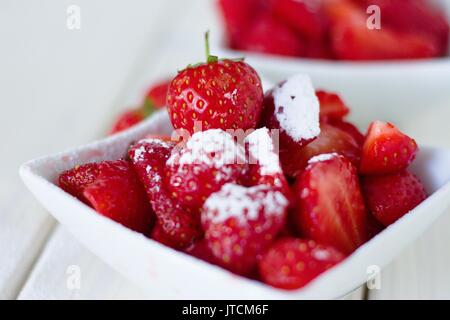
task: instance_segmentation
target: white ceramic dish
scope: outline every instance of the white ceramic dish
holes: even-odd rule
[[[449,104],[450,98],[450,57],[426,60],[367,62],[348,62],[284,57],[231,50],[224,46],[225,42],[221,39],[222,29],[210,39],[218,39],[214,45],[221,57],[246,57],[246,61],[260,73],[272,81],[277,82],[284,80],[291,74],[304,73],[310,75],[316,88],[332,90],[340,93],[352,108],[352,118],[363,126],[367,126],[371,120],[377,119],[394,122],[399,125],[406,123],[409,113],[432,112],[433,107]],[[440,4],[450,20],[450,0],[438,0]]]
[[[172,130],[166,111],[161,111],[141,124],[121,134],[54,155],[32,160],[21,166],[20,175],[27,186],[40,202],[49,210],[51,214],[93,252],[124,275],[145,289],[154,292],[156,288],[161,295],[175,298],[198,299],[321,299],[338,298],[358,287],[367,280],[367,268],[372,265],[383,267],[393,259],[408,244],[424,231],[446,209],[450,202],[450,150],[422,148],[417,159],[411,168],[424,182],[430,197],[408,214],[359,249],[338,266],[323,274],[304,288],[296,291],[287,291],[275,289],[258,282],[239,277],[225,270],[166,247],[124,227],[117,223],[98,214],[92,209],[66,193],[55,184],[59,173],[76,165],[94,161],[117,159],[124,155],[130,143],[149,133],[168,133]]]

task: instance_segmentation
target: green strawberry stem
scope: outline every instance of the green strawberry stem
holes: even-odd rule
[[[207,63],[213,63],[218,61],[218,57],[210,54],[209,36],[209,31],[208,31],[206,32],[205,33],[205,41],[206,59]]]
[[[154,104],[151,99],[148,98],[147,97],[141,107],[141,111],[144,118],[146,118],[154,112],[155,108]]]

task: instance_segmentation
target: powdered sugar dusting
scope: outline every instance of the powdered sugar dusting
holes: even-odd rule
[[[326,161],[338,156],[340,156],[336,153],[324,153],[326,154],[322,154],[315,156],[308,160],[308,164],[316,163],[317,162]]]
[[[288,202],[284,195],[280,192],[271,190],[267,185],[260,185],[248,188],[233,183],[229,183],[222,186],[221,190],[211,195],[206,201],[204,205],[206,215],[202,218],[215,223],[220,223],[225,221],[230,218],[235,218],[239,223],[244,224],[250,221],[257,220],[263,209],[265,214],[269,216],[274,215],[283,215]]]
[[[267,128],[261,128],[256,130],[250,134],[246,137],[245,142],[248,143],[250,156],[251,157],[250,162],[252,164],[258,163],[260,166],[260,173],[263,175],[270,175],[280,173],[282,172],[278,155],[275,151],[273,142],[271,137]]]
[[[168,166],[177,164],[181,166],[199,163],[205,163],[213,167],[218,168],[226,164],[245,163],[245,153],[243,147],[235,142],[232,136],[228,133],[220,129],[211,129],[205,131],[194,133],[187,143],[185,148],[178,153],[174,153],[167,161]]]
[[[142,139],[138,141],[138,144],[140,144],[139,148],[138,148],[134,150],[133,161],[136,163],[144,160],[144,155],[147,151],[145,145],[145,143],[156,143],[166,148],[170,148],[169,144],[159,139],[150,139],[146,138],[148,139]]]
[[[282,129],[295,141],[307,140],[316,137],[320,134],[319,115],[319,102],[309,76],[301,74],[290,77],[284,84],[275,88],[273,92],[275,111],[275,115]]]

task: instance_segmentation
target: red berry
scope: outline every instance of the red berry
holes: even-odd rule
[[[188,141],[185,148],[178,150],[171,155],[167,162],[166,171],[166,183],[169,190],[183,206],[197,210],[202,207],[205,200],[213,193],[219,190],[226,183],[237,183],[243,175],[245,170],[245,153],[243,147],[235,142],[230,134],[220,129],[211,129],[209,130],[195,133]]]
[[[441,51],[440,55],[446,55],[448,49],[449,33],[449,25],[445,16],[444,12],[433,5],[432,1],[414,0],[393,1],[391,0],[365,0],[363,6],[374,5],[379,6],[382,13],[382,20],[385,25],[399,32],[413,34],[421,34],[436,41],[439,45]]]
[[[62,189],[78,199],[83,202],[88,203],[87,199],[83,196],[84,189],[90,184],[94,182],[97,177],[99,173],[99,163],[89,163],[83,165],[77,166],[73,168],[62,173],[59,177],[59,185]]]
[[[203,239],[193,243],[193,244],[184,250],[184,252],[192,256],[212,264],[218,264],[217,260],[213,255],[207,243],[204,239]]]
[[[288,25],[297,32],[308,39],[320,39],[326,35],[327,23],[320,1],[314,0],[305,0],[301,1],[295,0],[275,0],[274,3],[273,12],[275,16]]]
[[[237,49],[241,50],[264,53],[286,56],[300,56],[304,53],[304,48],[303,44],[299,38],[291,29],[280,22],[267,13],[262,13],[261,15],[257,16],[250,26],[245,30],[244,30],[240,40],[237,44]]]
[[[407,33],[395,31],[387,26],[383,25],[381,29],[374,29],[372,30],[367,28],[367,15],[359,8],[348,1],[331,1],[327,8],[328,13],[333,21],[333,25],[331,29],[331,42],[335,54],[338,59],[349,60],[374,60],[397,59],[408,59],[431,58],[439,55],[440,48],[434,39],[419,33]]]
[[[154,214],[146,196],[145,191],[140,182],[130,163],[124,160],[106,161],[97,164],[97,174],[94,180],[84,187],[83,196],[94,209],[101,214],[137,232],[146,233],[150,230],[153,224]]]
[[[344,121],[340,120],[331,120],[329,123],[334,127],[344,131],[351,135],[361,148],[362,148],[363,145],[365,140],[365,137],[355,125],[349,122]]]
[[[170,118],[175,129],[185,129],[192,134],[197,130],[220,129],[241,129],[245,130],[255,128],[259,122],[262,109],[263,93],[260,78],[254,69],[244,62],[225,59],[221,60],[209,55],[208,49],[208,62],[188,67],[179,73],[172,81],[170,85],[167,99]]]
[[[294,177],[299,175],[307,165],[309,159],[320,154],[337,153],[343,155],[353,163],[358,166],[361,152],[361,147],[357,140],[349,133],[331,124],[321,123],[321,132],[317,139],[302,148],[288,148],[280,149],[280,157],[285,174]]]
[[[367,222],[366,211],[356,169],[345,157],[337,155],[323,155],[312,159],[302,174],[298,177],[294,189],[297,202],[297,211],[296,218],[299,232],[309,238],[324,244],[332,245],[346,254],[350,254],[367,240]]]
[[[287,289],[297,289],[302,287],[322,273],[342,261],[345,257],[342,253],[330,246],[319,244],[312,240],[308,240],[289,238],[278,240],[262,257],[259,263],[259,271],[263,281],[268,284],[278,288]]]
[[[205,232],[205,239],[210,249],[221,265],[236,273],[246,275],[252,272],[256,266],[257,258],[273,241],[278,233],[284,227],[288,202],[281,192],[272,190],[267,186],[263,185],[248,188],[234,184],[226,184],[220,191],[212,194],[205,203],[202,214],[202,225]]]
[[[404,134],[394,126],[392,124],[379,121],[373,121],[370,126],[363,146],[361,159],[360,172],[364,174],[383,174],[396,172],[407,168],[414,159],[418,150],[415,140]]]
[[[243,30],[247,29],[249,24],[253,19],[255,12],[261,10],[261,6],[262,2],[259,0],[219,0],[218,5],[225,23],[227,32],[229,45],[232,47],[235,47],[236,43],[240,42],[240,38]]]
[[[375,176],[367,176],[363,178],[362,183],[363,189],[366,199],[369,208],[378,221],[387,226],[393,223],[421,203],[427,196],[424,187],[418,178],[405,170],[401,172],[387,175]]]
[[[341,120],[348,114],[350,110],[344,103],[340,97],[335,93],[328,92],[321,90],[315,91],[320,104],[320,120],[326,122],[332,120]]]
[[[109,135],[111,135],[125,130],[141,122],[145,118],[144,114],[141,110],[135,109],[130,109],[132,110],[127,110],[120,115],[119,116],[116,121],[113,125],[109,133]]]
[[[166,234],[162,227],[157,223],[156,224],[149,235],[150,238],[164,245],[172,248],[177,249],[177,244],[173,242],[172,238]]]
[[[160,108],[165,106],[166,104],[166,98],[168,89],[170,82],[171,81],[162,81],[151,86],[148,90],[144,103],[150,103],[155,108]]]
[[[132,146],[128,153],[136,171],[141,181],[144,185],[149,199],[162,229],[176,246],[180,248],[186,247],[202,234],[199,226],[199,219],[198,214],[182,207],[176,198],[172,198],[163,181],[166,163],[172,151],[173,145],[163,141],[154,139],[156,140],[142,140]]]

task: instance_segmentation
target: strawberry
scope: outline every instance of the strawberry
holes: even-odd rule
[[[172,238],[166,234],[162,227],[157,223],[151,231],[149,235],[150,238],[164,245],[172,248],[177,249],[177,244],[173,242]]]
[[[332,120],[341,120],[349,113],[349,109],[342,100],[336,93],[329,92],[321,90],[317,90],[316,95],[319,101],[320,105],[320,121],[326,122]]]
[[[205,202],[201,216],[202,224],[205,234],[205,239],[212,253],[221,265],[238,274],[247,275],[255,269],[258,256],[268,247],[285,224],[286,210],[288,202],[281,192],[272,190],[269,186],[262,185],[248,188],[234,184],[226,184],[217,192],[212,194]]]
[[[309,164],[297,180],[294,187],[294,192],[297,202],[297,210],[296,219],[299,232],[309,238],[324,244],[332,245],[346,254],[350,254],[367,240],[367,223],[366,211],[359,184],[356,168],[345,157],[334,154],[326,154],[309,160]]]
[[[234,48],[237,42],[238,42],[242,32],[242,30],[247,29],[249,24],[254,16],[255,11],[260,11],[262,2],[259,0],[242,0],[238,1],[234,0],[218,0],[218,6],[222,15],[224,22],[225,22],[229,45]]]
[[[291,238],[279,239],[275,244],[273,244],[270,248],[262,257],[259,263],[259,272],[263,281],[268,284],[275,287],[285,289],[297,289],[303,287],[319,275],[342,261],[346,257],[342,253],[330,246],[319,244],[312,240],[308,240]]]
[[[362,185],[368,206],[375,218],[386,226],[390,225],[421,203],[427,196],[423,185],[417,177],[405,170],[400,172],[392,174],[376,176],[367,176],[363,178]]]
[[[408,59],[431,58],[439,55],[439,48],[435,40],[422,34],[414,33],[404,33],[396,31],[386,26],[381,29],[376,29],[372,30],[367,28],[367,17],[365,13],[349,1],[329,1],[326,6],[328,14],[333,22],[331,30],[331,41],[334,52],[338,59],[349,60],[374,60],[397,59]]]
[[[258,15],[249,27],[243,33],[240,40],[236,45],[236,49],[248,51],[272,54],[284,56],[301,56],[304,51],[304,46],[299,38],[291,29],[280,22],[267,13],[263,13]]]
[[[146,198],[145,191],[142,186],[130,163],[124,160],[118,160],[116,161],[105,161],[94,165],[96,173],[95,178],[84,186],[83,197],[97,212],[137,232],[146,233],[150,230],[153,224],[154,214],[151,207]]]
[[[449,37],[449,25],[443,11],[435,7],[431,1],[415,0],[391,1],[393,0],[363,0],[363,6],[374,5],[379,6],[382,13],[382,20],[385,25],[395,30],[403,33],[420,34],[433,39],[439,44],[440,50],[440,55],[444,55],[447,53]]]
[[[195,209],[201,208],[205,200],[213,193],[219,190],[226,183],[237,183],[243,175],[245,170],[245,155],[243,147],[235,142],[230,134],[220,129],[211,129],[209,130],[195,133],[188,141],[185,148],[173,153],[167,162],[166,171],[166,184],[168,189],[171,193],[183,206]]]
[[[85,188],[90,184],[94,182],[97,177],[99,173],[99,163],[89,163],[83,165],[77,166],[60,174],[58,181],[59,186],[65,191],[73,196],[77,198],[81,201],[88,204],[87,200],[83,194]]]
[[[340,120],[330,120],[329,123],[334,127],[346,132],[351,135],[361,148],[362,148],[363,145],[365,140],[365,137],[355,125],[349,122]]]
[[[378,221],[374,216],[373,214],[369,213],[367,218],[368,229],[367,227],[368,233],[368,239],[371,239],[384,230],[385,226]],[[362,184],[362,187],[364,187],[364,184]]]
[[[300,1],[296,0],[275,0],[273,6],[273,13],[277,18],[285,23],[298,33],[303,36],[309,39],[320,39],[326,35],[327,27],[327,21],[319,1],[313,0]]]
[[[220,60],[216,57],[209,54],[208,34],[206,34],[207,62],[193,66],[189,66],[178,74],[172,81],[169,87],[167,101],[170,118],[175,129],[183,128],[193,134],[200,125],[200,130],[217,129],[241,129],[245,130],[256,127],[259,121],[262,108],[263,93],[260,78],[254,69],[244,62],[226,59]]]
[[[385,123],[380,121],[373,121],[369,127],[363,147],[361,160],[360,171],[363,174],[384,174],[397,172],[407,168],[414,159],[418,150],[415,140],[404,134],[393,125],[389,123]]]
[[[139,109],[129,109],[120,114],[118,118],[117,118],[110,131],[109,134],[110,135],[123,131],[139,123],[145,119],[145,115],[143,111]]]
[[[187,246],[202,234],[199,226],[199,219],[198,214],[193,213],[181,206],[177,199],[172,198],[163,181],[166,162],[172,151],[173,145],[167,142],[155,139],[153,140],[141,140],[130,148],[128,154],[141,181],[144,185],[148,196],[158,220],[160,226],[177,248],[182,248]]]
[[[212,264],[218,264],[217,260],[213,255],[207,243],[204,239],[195,242],[190,246],[184,250],[184,252],[192,256]]]
[[[270,186],[273,190],[277,190],[281,192],[289,199],[291,198],[288,182],[287,182],[282,170],[280,160],[272,136],[267,128],[261,128],[254,131],[245,138],[244,142],[246,146],[248,155],[248,172],[246,185],[250,186],[265,185]]]
[[[165,106],[166,104],[166,98],[168,89],[170,82],[171,81],[165,80],[164,80],[153,85],[149,88],[145,97],[144,104],[151,104],[152,107],[158,109]]]
[[[321,131],[318,138],[302,148],[280,148],[280,158],[285,174],[292,177],[298,176],[307,165],[309,159],[320,154],[335,153],[343,155],[355,165],[358,166],[361,152],[361,145],[351,134],[331,124],[321,123]]]
[[[299,152],[301,148],[309,143],[313,140],[320,134],[319,119],[319,102],[311,83],[309,77],[300,74],[290,78],[267,93],[264,100],[264,108],[260,125],[270,129],[279,131],[279,149],[281,161],[284,170],[286,170],[285,164],[290,162],[292,155]],[[287,175],[294,173],[287,169]]]

